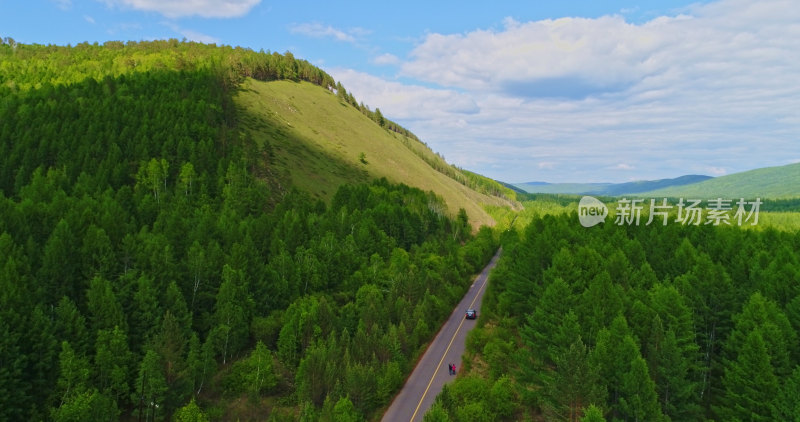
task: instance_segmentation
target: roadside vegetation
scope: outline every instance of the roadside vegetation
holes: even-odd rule
[[[668,225],[644,226],[609,224],[586,228],[577,223],[577,196],[573,205],[559,205],[560,198],[541,199],[518,215],[507,214],[501,221],[516,221],[503,235],[503,256],[491,276],[478,328],[469,334],[464,369],[458,379],[442,391],[425,421],[481,421],[550,420],[560,421],[645,420],[653,421],[728,420],[796,420],[800,410],[800,346],[797,335],[800,325],[800,264],[796,252],[800,246],[800,228],[795,213],[763,212],[756,230],[729,227]]]

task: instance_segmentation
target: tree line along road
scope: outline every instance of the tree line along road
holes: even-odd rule
[[[448,365],[454,363],[458,372],[462,366],[461,358],[464,352],[467,333],[475,327],[476,321],[465,319],[465,310],[474,309],[479,313],[489,274],[496,264],[501,252],[500,248],[470,287],[468,291],[456,307],[430,344],[405,384],[383,416],[382,421],[389,422],[422,421],[424,415],[431,406],[445,383],[455,379],[448,371]]]

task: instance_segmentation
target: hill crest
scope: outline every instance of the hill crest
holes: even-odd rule
[[[783,199],[800,197],[800,162],[781,166],[767,167],[721,176],[698,183],[684,186],[667,188],[643,192],[638,195],[642,196],[673,197],[683,197],[714,198],[718,197],[729,198],[757,198]]]
[[[249,79],[244,81],[234,98],[242,129],[262,148],[266,145],[273,155],[271,165],[281,184],[295,186],[311,193],[320,198],[328,199],[341,184],[362,182],[375,178],[386,178],[390,181],[433,191],[444,199],[452,216],[463,207],[476,228],[481,225],[494,225],[494,221],[484,209],[483,205],[513,205],[513,191],[493,181],[451,166],[416,138],[381,126],[330,90],[306,82],[280,81],[265,82]],[[488,187],[495,183],[493,195],[480,192],[470,187],[470,183],[481,183]]]
[[[577,194],[604,196],[613,196],[637,194],[643,192],[665,187],[686,185],[701,182],[710,179],[710,176],[698,175],[686,175],[675,178],[654,180],[638,181],[620,183],[561,183],[531,182],[518,184],[514,185],[531,193]]]

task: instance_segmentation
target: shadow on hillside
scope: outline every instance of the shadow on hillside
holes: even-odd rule
[[[265,173],[256,176],[274,178],[269,183],[283,193],[294,187],[304,190],[321,199],[326,200],[331,198],[340,185],[347,183],[362,183],[370,180],[366,165],[347,161],[320,148],[317,140],[303,134],[276,112],[265,108],[252,106],[253,98],[263,95],[253,89],[242,87],[234,98],[239,126],[245,137],[253,141],[257,150],[265,152],[261,158],[266,169]],[[354,157],[358,156],[358,151],[351,151]]]

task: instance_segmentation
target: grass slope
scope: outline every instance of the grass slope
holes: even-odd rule
[[[511,205],[507,200],[477,192],[435,170],[426,161],[442,160],[422,143],[382,128],[353,107],[341,101],[337,96],[321,87],[305,82],[276,81],[266,82],[246,80],[235,97],[241,124],[260,146],[268,142],[273,155],[271,171],[285,188],[291,185],[325,199],[331,198],[340,184],[363,182],[373,178],[384,177],[391,181],[433,191],[444,199],[453,215],[461,208],[466,209],[473,226],[496,224],[484,209],[485,205]]]
[[[800,197],[800,163],[781,166],[769,167],[718,177],[699,183],[683,186],[666,188],[640,193],[639,196],[658,197],[691,197],[701,199],[715,198],[720,197],[730,199],[743,197],[748,198],[771,198],[771,199]]]

